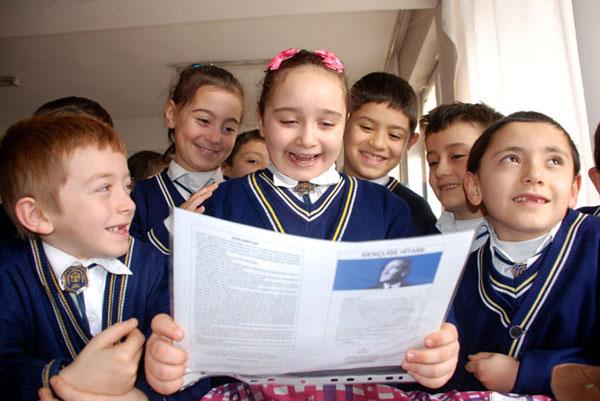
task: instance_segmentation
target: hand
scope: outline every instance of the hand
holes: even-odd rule
[[[124,394],[132,390],[136,380],[138,365],[143,351],[144,335],[137,329],[138,321],[133,318],[126,321],[117,323],[101,332],[90,341],[72,363],[59,372],[60,377],[69,384],[76,385],[78,389],[84,392],[112,395]]]
[[[512,391],[515,385],[519,367],[519,361],[507,355],[498,353],[482,352],[468,356],[469,360],[465,367],[467,371],[473,373],[478,380],[488,389],[492,391],[507,393]]]
[[[126,394],[114,396],[88,393],[83,392],[71,386],[59,376],[53,376],[50,380],[51,387],[57,395],[63,401],[148,401],[147,397],[139,390],[135,388]],[[61,401],[55,398],[54,398],[50,389],[42,387],[38,390],[39,401]]]
[[[218,185],[217,183],[213,183],[203,188],[202,188],[190,196],[190,198],[179,206],[179,207],[189,211],[194,211],[199,213],[203,213],[205,209],[202,205],[204,201],[212,196],[213,192],[217,189]]]
[[[443,386],[452,376],[456,368],[458,360],[459,343],[458,342],[458,334],[455,326],[449,323],[444,323],[440,329],[426,337],[425,342],[425,349],[419,350],[409,350],[406,354],[402,367],[420,384],[433,389]]]
[[[176,392],[183,385],[183,378],[187,364],[188,358],[187,354],[184,350],[173,345],[173,341],[178,341],[182,340],[184,336],[184,332],[175,322],[171,316],[164,314],[159,314],[153,318],[151,326],[152,328],[152,334],[147,342],[145,354],[145,373],[147,381],[153,389],[161,394],[166,395]]]

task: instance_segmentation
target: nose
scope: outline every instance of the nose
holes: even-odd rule
[[[308,148],[316,145],[316,136],[315,129],[311,127],[308,124],[303,126],[299,135],[297,143],[304,147]]]
[[[207,141],[213,144],[216,144],[220,142],[222,138],[221,129],[217,124],[211,124],[210,126],[206,128],[205,134],[204,136]]]
[[[543,170],[538,164],[532,161],[526,163],[524,167],[523,178],[524,182],[529,185],[538,185],[543,183]]]
[[[435,167],[434,172],[435,176],[439,178],[442,177],[450,175],[450,170],[451,172],[450,166],[448,162],[445,158],[440,158],[440,159]]]
[[[376,130],[370,137],[369,141],[368,141],[371,146],[376,149],[384,149],[385,147],[385,132],[382,130]]]
[[[133,214],[136,208],[135,204],[131,197],[128,187],[122,187],[122,190],[118,191],[117,196],[116,194],[117,200],[116,198],[117,209],[119,213]]]

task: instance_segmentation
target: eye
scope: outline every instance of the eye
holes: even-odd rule
[[[111,184],[103,184],[99,186],[98,186],[95,191],[96,192],[100,193],[104,193],[110,191],[110,190],[112,186]]]
[[[132,192],[134,187],[134,183],[132,181],[128,181],[125,185],[126,190],[129,194],[130,193]]]
[[[293,126],[299,123],[298,122],[298,121],[294,119],[282,119],[281,122],[282,125],[287,126]]]
[[[507,155],[502,157],[501,160],[502,162],[513,163],[511,164],[516,164],[520,163],[520,160],[518,156],[514,154],[509,154]]]
[[[405,135],[401,133],[391,132],[389,134],[390,139],[394,141],[402,141],[405,139]]]
[[[363,124],[359,125],[359,126],[364,132],[368,132],[369,133],[373,131],[373,127],[369,125]]]
[[[319,122],[319,125],[324,129],[329,129],[334,128],[337,124],[336,122],[329,120],[323,120]]]
[[[564,161],[562,157],[558,156],[552,156],[548,161],[548,163],[554,166],[559,166],[564,164]]]
[[[227,135],[233,135],[237,134],[237,127],[224,126],[223,128],[222,126],[222,132]]]
[[[210,120],[206,118],[200,117],[199,117],[195,120],[201,125],[206,125],[210,124]]]
[[[427,163],[430,169],[438,165],[440,161],[432,159],[427,159]]]
[[[451,154],[451,159],[457,161],[463,159],[468,156],[465,154],[457,153],[455,154]]]

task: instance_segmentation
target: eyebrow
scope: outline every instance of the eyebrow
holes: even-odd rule
[[[456,142],[448,144],[443,148],[448,148],[460,146],[469,147],[471,146],[466,143],[462,142]]]
[[[567,156],[569,156],[569,152],[566,152],[561,148],[554,146],[547,146],[543,148],[546,153],[556,153],[561,154]],[[517,146],[511,146],[499,150],[499,151],[494,154],[497,155],[503,152],[511,151],[518,152],[524,152],[525,150],[524,148]]]
[[[201,108],[197,108],[192,110],[192,113],[199,112],[204,112],[214,117],[215,115],[216,114],[212,111],[208,109]],[[226,122],[231,121],[236,122],[234,123],[240,124],[240,121],[234,117],[230,117],[225,119]]]
[[[90,184],[96,181],[108,178],[112,178],[116,177],[116,175],[111,173],[101,173],[99,174],[95,174],[85,181],[84,184]]]
[[[301,112],[301,108],[289,107],[281,107],[273,110],[274,113],[285,112],[292,112],[297,113]],[[325,114],[339,116],[337,117],[343,118],[344,116],[343,114],[337,111],[328,109],[321,109],[320,112]]]

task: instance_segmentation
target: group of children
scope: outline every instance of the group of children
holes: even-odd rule
[[[409,350],[400,365],[421,385],[433,389],[484,390],[551,395],[550,380],[553,366],[570,362],[599,364],[600,350],[594,340],[598,335],[600,223],[599,218],[573,210],[581,183],[578,152],[565,129],[547,116],[533,112],[520,112],[504,117],[484,104],[440,105],[421,119],[429,167],[429,182],[445,211],[437,220],[425,200],[387,175],[418,140],[417,96],[405,80],[387,73],[369,73],[348,90],[342,63],[333,52],[289,49],[275,56],[267,68],[258,105],[259,129],[236,140],[244,112],[243,89],[234,75],[217,66],[193,64],[182,71],[164,110],[170,146],[163,158],[169,163],[160,173],[131,185],[124,143],[107,122],[71,113],[33,117],[13,125],[0,141],[0,195],[6,212],[24,238],[7,240],[0,248],[0,382],[6,399],[89,400],[199,399],[211,389],[234,381],[226,377],[203,378],[182,389],[188,354],[173,344],[186,334],[170,316],[167,279],[172,207],[176,207],[279,232],[337,241],[379,240],[474,229],[477,235],[446,324],[426,338],[424,348]],[[266,398],[265,387],[238,384],[239,397]],[[590,178],[600,188],[599,167],[590,170]],[[343,146],[343,173],[334,165]],[[302,388],[294,386],[299,398],[309,398]],[[600,167],[599,146],[596,142],[596,165]],[[222,394],[214,390],[206,397]]]

